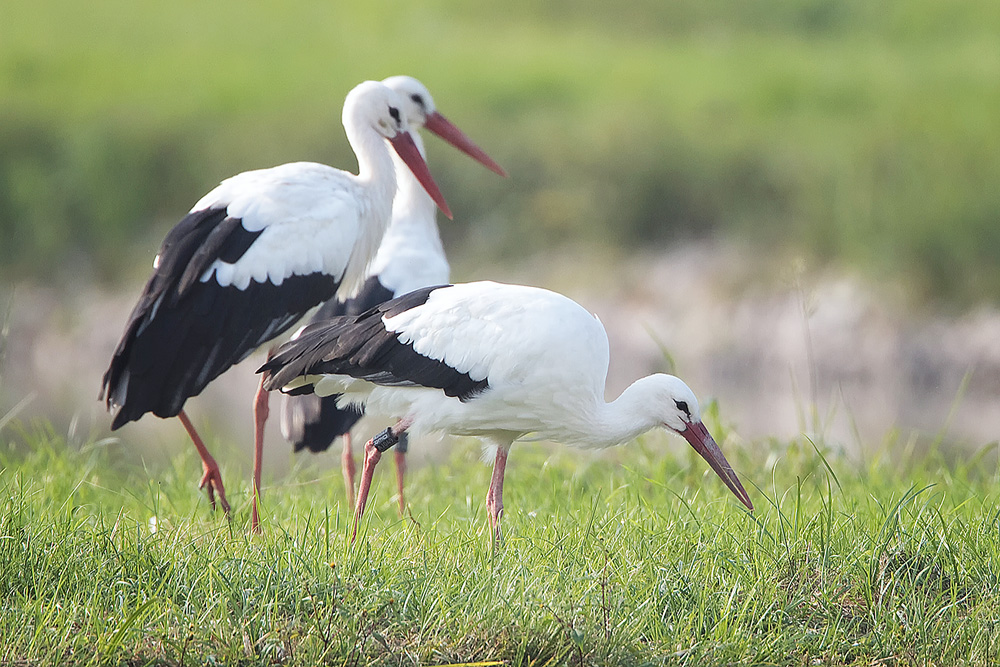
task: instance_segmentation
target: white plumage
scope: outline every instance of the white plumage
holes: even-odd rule
[[[246,232],[262,232],[254,243],[234,264],[216,259],[200,278],[203,282],[213,279],[220,285],[246,289],[251,280],[279,285],[289,276],[320,272],[335,278],[341,285],[341,290],[350,293],[356,290],[367,266],[365,245],[372,245],[368,238],[379,238],[388,213],[381,201],[373,202],[371,223],[366,224],[359,204],[362,187],[351,174],[318,163],[300,162],[240,174],[227,180],[196,204],[192,211],[225,207],[229,217],[239,218]]]
[[[485,282],[422,289],[392,300],[367,313],[312,325],[298,339],[283,345],[261,371],[266,373],[265,388],[301,389],[311,384],[318,394],[343,393],[346,399],[363,403],[369,413],[401,418],[397,425],[368,445],[355,518],[360,519],[380,447],[389,446],[401,432],[440,432],[481,437],[498,446],[494,477],[486,499],[492,525],[497,528],[502,508],[503,472],[509,447],[515,440],[527,436],[583,447],[605,447],[623,443],[652,428],[663,427],[686,438],[748,509],[753,506],[733,470],[701,422],[699,404],[690,389],[675,376],[657,374],[638,379],[611,403],[603,398],[610,354],[607,336],[599,320],[568,297],[540,288]]]

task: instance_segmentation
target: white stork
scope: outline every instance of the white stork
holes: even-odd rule
[[[511,443],[525,435],[586,448],[600,448],[624,443],[653,428],[662,427],[684,437],[747,508],[754,509],[748,495],[702,421],[696,396],[679,378],[661,373],[638,379],[610,404],[604,398],[610,346],[601,321],[569,298],[542,288],[483,282],[423,288],[384,303],[359,315],[340,317],[308,326],[297,339],[284,344],[258,371],[264,373],[264,389],[344,395],[343,401],[363,403],[367,412],[401,419],[367,443],[355,514],[354,533],[363,514],[373,471],[383,451],[394,445],[402,433],[442,432],[482,438],[497,447],[491,484],[486,497],[487,514],[495,536],[499,537],[504,471]]]
[[[449,218],[451,214],[410,135],[399,94],[378,82],[366,81],[346,96],[342,119],[349,142],[357,156],[359,171],[356,175],[321,164],[302,162],[242,173],[226,180],[196,203],[188,215],[168,233],[154,262],[154,271],[131,314],[103,381],[101,396],[115,413],[112,430],[151,412],[163,418],[178,415],[198,450],[205,470],[201,482],[214,508],[216,491],[228,515],[229,507],[218,466],[183,411],[186,399],[198,395],[211,380],[296,323],[308,310],[340,293],[352,294],[359,288],[387,227],[397,186],[391,146]],[[254,400],[255,433],[252,529],[258,530],[257,498],[260,480],[264,424],[268,414],[267,393],[259,387]]]
[[[332,299],[317,311],[311,321],[316,322],[336,316],[357,314],[387,300],[422,287],[449,283],[450,269],[441,241],[437,224],[435,203],[408,170],[397,164],[397,191],[393,203],[391,221],[363,285],[357,295],[346,300]],[[352,454],[350,430],[363,413],[355,406],[337,407],[337,396],[320,397],[314,394],[283,397],[280,422],[282,433],[297,451],[308,449],[313,452],[325,451],[337,437],[343,437],[342,466],[349,503],[353,506],[355,466]],[[503,169],[464,135],[455,135],[455,127],[443,119],[426,87],[417,79],[407,76],[395,76],[382,80],[383,84],[399,93],[404,103],[403,113],[409,123],[414,140],[423,155],[423,143],[418,131],[424,127],[444,138],[499,175],[507,176]],[[394,449],[400,514],[405,508],[403,480],[408,437],[403,433]]]

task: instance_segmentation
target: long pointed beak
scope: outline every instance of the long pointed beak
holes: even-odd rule
[[[433,200],[449,219],[454,219],[450,209],[433,178],[411,135],[404,131],[389,140],[394,149]]]
[[[503,177],[508,177],[506,171],[491,158],[465,134],[439,112],[435,111],[427,116],[425,123],[426,128],[482,164],[492,171]]]
[[[728,487],[747,508],[753,511],[753,505],[748,495],[732,468],[715,441],[701,421],[690,425],[680,433],[690,444],[707,462]]]

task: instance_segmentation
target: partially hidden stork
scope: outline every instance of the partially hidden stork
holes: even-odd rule
[[[342,400],[364,405],[367,412],[400,419],[367,443],[355,513],[354,536],[364,511],[373,472],[383,452],[396,443],[402,433],[442,432],[480,438],[497,446],[492,478],[486,498],[487,513],[494,536],[499,537],[504,474],[509,449],[514,441],[525,436],[589,448],[601,448],[623,443],[657,426],[684,437],[747,508],[754,509],[749,497],[726,458],[702,422],[697,398],[684,382],[671,375],[657,374],[638,379],[609,404],[604,397],[609,360],[608,336],[599,320],[571,299],[544,289],[486,281],[419,289],[357,315],[339,317],[308,326],[298,338],[281,346],[258,371],[264,374],[263,388],[320,395],[343,394]]]
[[[355,315],[387,300],[422,287],[449,283],[450,269],[437,226],[435,203],[406,168],[397,164],[397,191],[393,201],[391,221],[360,291],[352,298],[330,300],[316,312],[310,322],[315,322],[339,315]],[[355,462],[352,454],[351,429],[363,414],[356,405],[337,407],[337,396],[320,397],[314,394],[284,397],[281,404],[281,430],[296,452],[305,449],[315,452],[325,451],[337,437],[342,437],[342,467],[349,504],[354,505]],[[445,139],[499,175],[507,176],[503,169],[464,135],[456,135],[455,126],[445,120],[437,108],[429,91],[421,82],[411,76],[394,76],[383,80],[383,84],[399,93],[404,103],[403,113],[409,123],[414,141],[423,154],[423,143],[418,131],[424,127]],[[405,458],[408,442],[407,434],[403,433],[394,449],[400,514],[405,510],[404,484]]]
[[[160,417],[178,416],[198,450],[205,471],[201,481],[214,508],[216,492],[228,516],[229,508],[219,468],[184,412],[185,400],[200,393],[211,380],[289,328],[313,307],[341,293],[356,293],[388,225],[396,184],[393,150],[447,216],[452,217],[410,134],[400,95],[379,82],[365,81],[350,91],[345,100],[342,118],[348,140],[358,159],[358,175],[320,164],[299,162],[239,174],[226,180],[202,198],[167,235],[153,264],[154,270],[130,316],[103,380],[101,396],[115,413],[112,430],[151,412]],[[254,469],[251,528],[259,531],[258,506],[264,426],[268,413],[268,394],[259,386],[254,399]]]

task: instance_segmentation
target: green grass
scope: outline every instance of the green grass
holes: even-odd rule
[[[449,462],[417,469],[408,482],[411,517],[397,518],[389,464],[382,465],[360,539],[352,547],[339,472],[303,464],[286,479],[269,481],[264,500],[265,536],[248,539],[246,489],[232,468],[224,467],[235,514],[231,525],[212,512],[194,486],[200,467],[186,452],[146,469],[126,441],[69,445],[48,427],[8,425],[2,433],[0,484],[0,664],[333,665],[407,665],[494,661],[510,665],[702,664],[857,665],[995,664],[1000,650],[1000,502],[994,453],[954,462],[932,453],[921,460],[852,462],[803,441],[726,446],[758,509],[752,516],[741,508],[696,456],[660,435],[596,456],[530,444],[515,446],[508,471],[504,543],[490,546],[482,501],[490,477],[473,443],[458,443]]]
[[[475,168],[434,141],[428,142],[432,167],[461,224],[444,226],[449,253],[472,274],[485,260],[525,260],[526,247],[650,248],[684,238],[716,235],[757,247],[770,259],[785,249],[858,266],[876,278],[905,281],[917,295],[969,301],[995,300],[1000,292],[1000,194],[1000,86],[1000,4],[978,0],[955,6],[929,0],[881,3],[829,0],[752,3],[634,1],[626,7],[594,1],[473,3],[445,0],[402,6],[397,3],[238,2],[145,4],[106,0],[86,5],[54,0],[6,6],[0,35],[0,276],[79,279],[81,274],[110,281],[141,280],[164,233],[208,188],[238,171],[307,158],[351,169],[354,164],[338,123],[346,90],[361,80],[408,72],[427,82],[441,107],[506,166],[512,177],[503,181]]]

